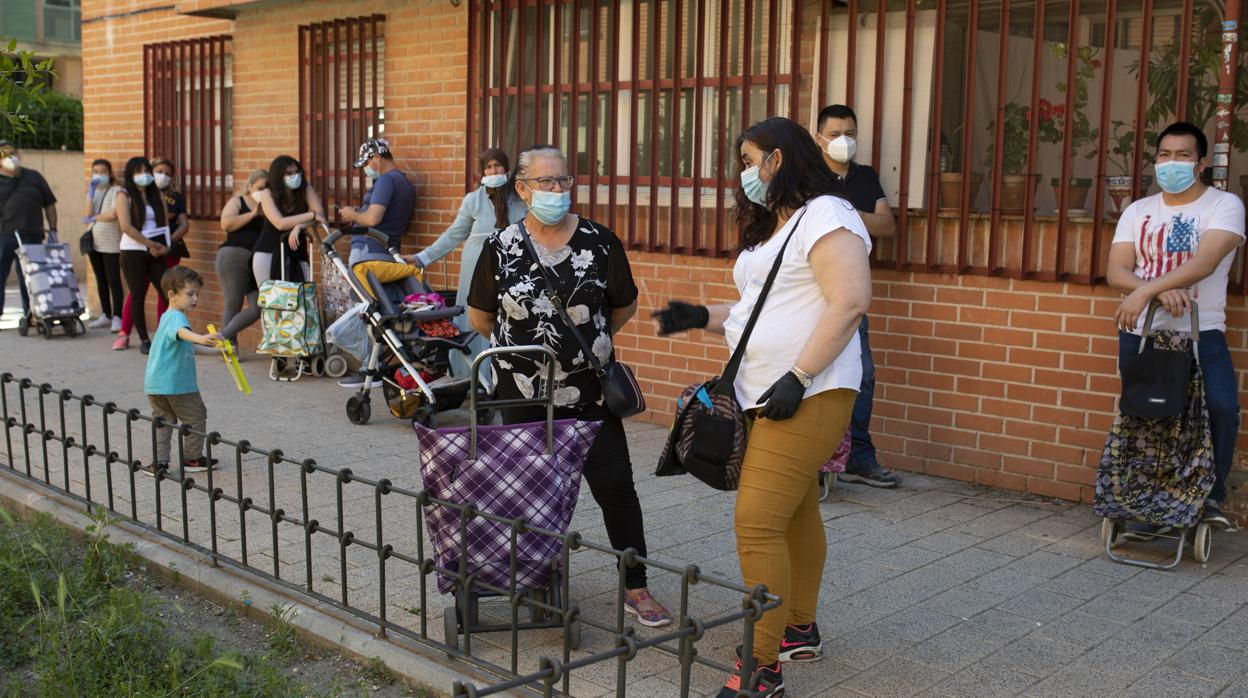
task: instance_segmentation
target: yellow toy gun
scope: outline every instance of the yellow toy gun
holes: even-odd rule
[[[233,347],[229,340],[221,339],[217,341],[217,346],[238,390],[248,395],[250,394],[250,387],[239,363]],[[214,334],[217,332],[214,325],[210,324],[207,327],[209,333]]]

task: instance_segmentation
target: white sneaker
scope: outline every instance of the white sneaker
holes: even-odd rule
[[[115,316],[111,318],[111,327],[110,331],[116,333],[120,332],[122,323],[122,320],[120,316]]]
[[[112,325],[113,319],[106,315],[102,315],[87,323],[87,327],[93,329],[101,329]]]

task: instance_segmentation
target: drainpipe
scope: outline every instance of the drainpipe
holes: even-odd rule
[[[1212,163],[1213,185],[1226,191],[1229,177],[1229,163],[1231,132],[1236,105],[1234,103],[1239,49],[1238,44],[1239,22],[1241,15],[1241,0],[1226,0],[1221,36],[1222,40],[1221,61],[1219,71],[1219,86],[1215,116],[1215,138]]]

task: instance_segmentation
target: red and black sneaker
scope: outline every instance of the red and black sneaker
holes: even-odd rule
[[[783,696],[785,691],[780,660],[768,665],[757,664],[755,668],[753,686],[753,695],[757,698],[779,698]],[[739,657],[736,662],[736,668],[715,698],[735,698],[742,689],[741,672],[742,662]]]
[[[215,458],[211,459],[204,457],[199,458],[183,461],[183,471],[187,473],[200,473],[205,472],[210,469],[216,469],[219,461]]]
[[[803,625],[786,625],[779,656],[780,662],[806,662],[819,661],[823,656],[821,639],[815,622]]]

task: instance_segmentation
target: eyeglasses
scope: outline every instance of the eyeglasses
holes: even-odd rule
[[[539,190],[546,192],[556,191],[556,186],[561,191],[570,190],[575,184],[575,177],[571,175],[566,175],[559,177],[524,178],[519,181],[527,182],[536,182]]]

